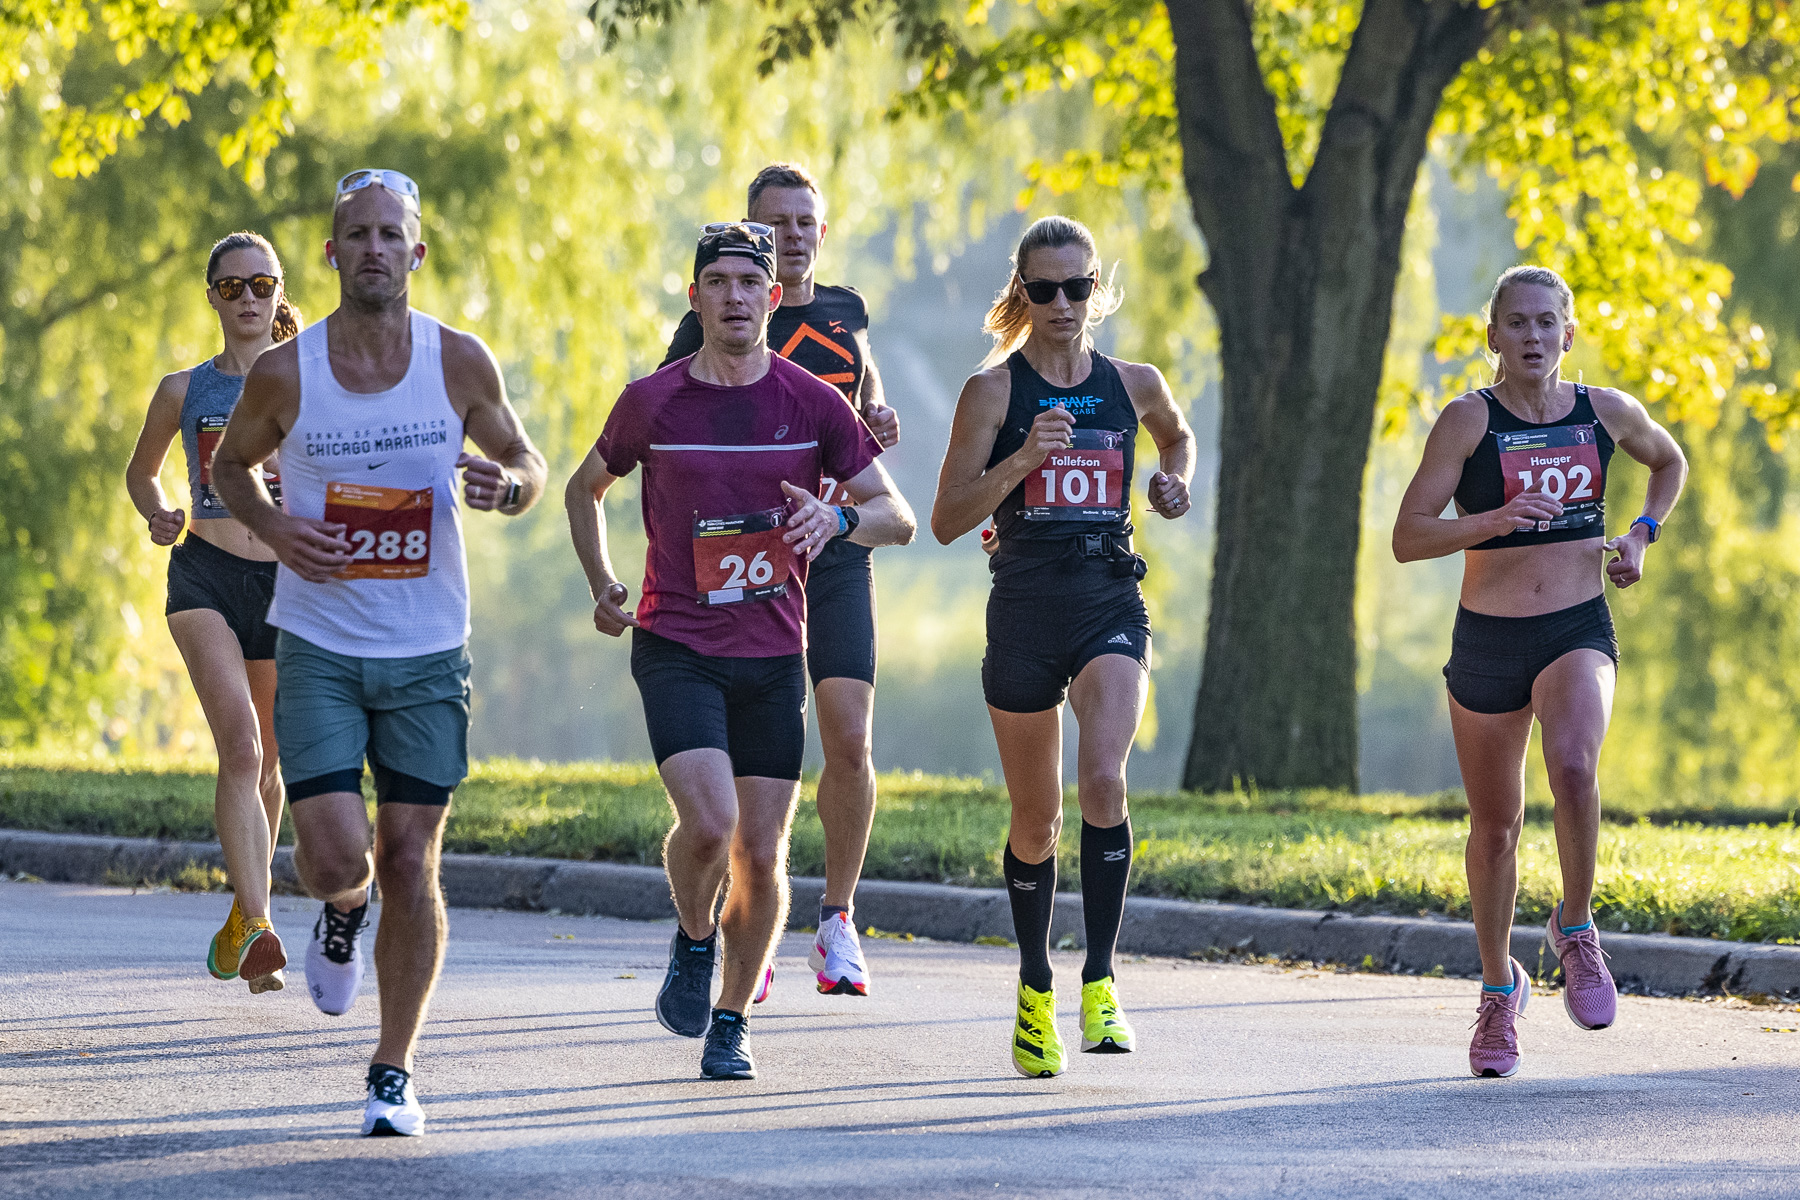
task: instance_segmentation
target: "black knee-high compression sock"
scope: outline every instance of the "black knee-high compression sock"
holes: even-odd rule
[[[1054,852],[1041,864],[1025,864],[1017,858],[1008,843],[1003,856],[1003,873],[1006,881],[1020,954],[1020,978],[1028,987],[1041,992],[1051,991],[1052,971],[1049,956],[1049,936],[1056,886],[1057,864]]]
[[[1109,828],[1100,828],[1083,821],[1081,831],[1081,852],[1080,869],[1087,950],[1082,976],[1083,984],[1090,983],[1113,975],[1113,955],[1121,923],[1132,859],[1133,839],[1129,817],[1122,824]]]

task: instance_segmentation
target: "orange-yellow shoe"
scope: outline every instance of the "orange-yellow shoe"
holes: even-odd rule
[[[286,985],[282,971],[286,963],[286,956],[279,938],[266,918],[246,918],[234,898],[226,923],[211,941],[207,962],[209,973],[221,980],[243,978],[252,993],[279,990]]]

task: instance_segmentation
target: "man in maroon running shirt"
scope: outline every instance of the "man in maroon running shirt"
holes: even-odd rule
[[[690,301],[704,332],[700,350],[625,388],[596,444],[568,483],[566,499],[574,543],[594,595],[596,629],[615,638],[632,628],[632,670],[642,696],[652,749],[677,817],[664,848],[666,868],[680,922],[656,1010],[660,1023],[679,1036],[705,1037],[701,1073],[710,1078],[755,1078],[744,1013],[788,909],[787,838],[798,790],[805,729],[805,581],[808,565],[834,536],[872,547],[910,542],[916,518],[879,461],[880,445],[835,388],[768,350],[766,324],[781,300],[769,227],[740,222],[708,226],[697,247]],[[642,600],[634,613],[608,559],[602,498],[613,483],[642,465],[641,505],[648,544]],[[817,497],[824,477],[843,479],[855,506],[829,506]],[[715,1007],[711,987],[719,928],[726,933],[722,988]],[[732,885],[714,922],[727,872]]]

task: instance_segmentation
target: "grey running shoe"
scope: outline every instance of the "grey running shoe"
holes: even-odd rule
[[[665,979],[656,999],[655,1012],[659,1023],[670,1032],[680,1036],[698,1038],[706,1035],[711,1009],[712,977],[715,963],[717,936],[698,942],[687,937],[679,928],[671,941],[671,956]]]
[[[711,1079],[755,1080],[756,1076],[754,1060],[746,1044],[747,1020],[743,1015],[716,1008],[711,1014],[711,1023],[706,1033],[701,1065],[702,1076]]]

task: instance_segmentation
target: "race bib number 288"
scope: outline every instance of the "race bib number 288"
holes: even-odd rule
[[[418,491],[336,482],[327,483],[324,520],[345,525],[345,537],[352,546],[352,562],[336,574],[341,579],[400,579],[422,577],[429,573],[433,491],[430,487]]]
[[[1115,520],[1129,503],[1123,494],[1125,435],[1114,430],[1076,429],[1072,435],[1073,446],[1050,452],[1039,469],[1026,477],[1022,517],[1028,520]]]
[[[793,550],[782,538],[787,513],[780,507],[755,513],[721,518],[695,518],[693,530],[693,550],[697,591],[706,605],[715,606],[772,599],[786,595]]]
[[[1600,520],[1601,469],[1594,425],[1572,425],[1495,434],[1504,486],[1504,498],[1507,503],[1528,491],[1539,491],[1563,504],[1563,515],[1547,523],[1549,529],[1577,528]]]

